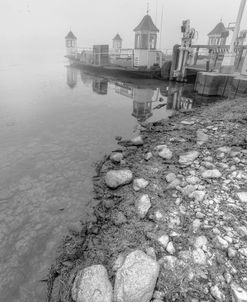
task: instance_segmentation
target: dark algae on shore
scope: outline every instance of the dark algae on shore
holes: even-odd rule
[[[246,99],[222,101],[191,110],[177,113],[168,119],[140,125],[140,136],[131,141],[119,141],[119,147],[110,155],[104,157],[97,165],[94,180],[94,198],[97,202],[94,211],[94,219],[88,223],[76,223],[72,225],[61,244],[56,261],[51,267],[48,282],[47,302],[72,302],[71,289],[76,275],[79,270],[95,264],[102,264],[107,270],[110,281],[114,287],[116,273],[129,253],[136,250],[141,250],[160,264],[160,270],[152,300],[156,302],[167,301],[243,301],[241,297],[247,298],[247,224],[246,220],[247,204],[247,104]],[[112,171],[132,171],[131,179],[113,190],[106,178],[107,172]]]

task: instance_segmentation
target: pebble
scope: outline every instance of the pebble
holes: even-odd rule
[[[207,134],[203,132],[205,131],[204,130],[198,129],[197,132],[197,144],[200,146],[207,142],[209,138]]]
[[[231,151],[231,147],[225,146],[218,148],[217,149],[218,152],[226,153],[230,153]]]
[[[196,212],[196,218],[201,219],[203,219],[205,216],[206,215],[200,212]]]
[[[186,182],[189,184],[193,184],[192,185],[196,184],[200,182],[200,178],[199,178],[195,176],[189,176],[186,178]]]
[[[246,203],[247,203],[247,192],[238,192],[237,195],[241,202]]]
[[[169,240],[169,236],[165,234],[163,235],[158,238],[158,242],[165,248],[167,247]]]
[[[119,152],[115,152],[111,154],[110,159],[112,162],[116,163],[120,163],[123,158],[123,154]]]
[[[146,161],[150,160],[153,156],[151,152],[147,152],[149,153],[146,153],[144,158]]]
[[[125,216],[122,212],[118,211],[119,212],[115,212],[112,216],[112,217],[114,224],[118,226],[119,225],[123,224],[127,222],[127,218]]]
[[[195,150],[188,152],[182,155],[180,155],[179,159],[179,163],[182,165],[191,165],[195,159],[199,156],[199,152]]]
[[[220,302],[224,302],[225,301],[225,297],[223,293],[220,290],[216,284],[215,286],[211,287],[210,290],[211,295],[218,301]]]
[[[197,237],[195,242],[194,245],[195,248],[202,248],[204,250],[208,249],[207,248],[208,241],[206,237],[204,236],[201,236]]]
[[[202,172],[202,177],[205,178],[220,178],[222,175],[220,171],[216,169],[211,169],[213,170],[206,170]]]
[[[189,197],[195,199],[196,202],[201,202],[203,201],[206,194],[206,191],[197,190],[193,192]]]
[[[192,185],[188,185],[181,190],[183,195],[185,196],[189,196],[196,190],[195,186]]]
[[[232,301],[235,302],[247,302],[247,291],[238,285],[237,283],[233,282],[230,287],[231,287]]]
[[[168,253],[173,255],[175,252],[176,251],[172,242],[169,242],[166,248],[166,249]]]
[[[166,188],[167,190],[172,189],[174,189],[178,187],[179,185],[180,187],[181,181],[181,180],[177,178],[176,179],[169,183]]]
[[[245,257],[247,257],[247,248],[241,248],[240,250],[239,248],[239,253]]]
[[[155,220],[159,221],[164,219],[164,215],[158,210],[154,212],[154,216]]]
[[[237,227],[237,231],[240,236],[243,237],[247,236],[247,228],[244,226],[239,226],[241,227]]]
[[[184,121],[179,122],[184,125],[192,125],[196,123],[193,121],[184,120]]]
[[[140,217],[140,218],[144,218],[146,215],[151,206],[151,202],[149,197],[146,193],[136,200],[135,205],[137,212]]]
[[[153,298],[156,299],[164,300],[162,299],[165,297],[165,293],[160,291],[155,290],[153,294]]]
[[[166,175],[166,180],[169,184],[170,183],[176,179],[176,174],[174,173],[170,173]]]
[[[113,268],[114,273],[115,272],[123,265],[125,258],[125,257],[121,252],[115,261],[112,270]]]
[[[193,222],[193,232],[197,232],[200,228],[201,224],[201,221],[199,219],[195,219]]]
[[[130,140],[131,145],[138,146],[143,145],[144,142],[143,141],[142,136],[138,135],[140,136],[135,137]]]
[[[218,248],[223,250],[227,249],[229,244],[228,243],[227,241],[218,235],[218,236],[215,237],[215,243]]]
[[[158,154],[161,158],[169,160],[172,158],[173,154],[171,150],[166,146],[164,144],[164,146]]]
[[[138,179],[134,179],[133,184],[133,189],[136,191],[138,191],[147,187],[149,183],[148,181],[142,178],[136,178]]]
[[[192,251],[193,259],[194,263],[202,265],[206,265],[207,258],[204,252],[201,248],[198,248]]]
[[[152,259],[156,260],[156,253],[154,248],[152,247],[147,247],[146,250],[146,254],[152,258]]]
[[[226,279],[227,284],[230,284],[232,280],[232,277],[230,273],[226,272],[224,275],[225,281]]]

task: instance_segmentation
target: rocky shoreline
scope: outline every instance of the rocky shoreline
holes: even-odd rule
[[[56,262],[51,268],[49,276],[47,301],[78,302],[96,301],[109,302],[138,302],[187,301],[195,302],[218,301],[247,301],[247,111],[246,99],[222,101],[188,111],[180,112],[166,120],[142,125],[140,129],[140,135],[129,141],[119,140],[120,147],[98,164],[94,181],[95,198],[97,202],[94,220],[88,224],[76,223],[72,225],[61,246]]]

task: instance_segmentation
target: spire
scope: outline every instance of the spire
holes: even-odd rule
[[[68,34],[66,35],[65,39],[67,39],[76,40],[77,38],[76,37],[71,30],[70,30]]]
[[[146,14],[143,18],[141,22],[139,24],[134,30],[135,31],[144,31],[157,32],[159,31],[157,27],[154,24],[150,15]]]
[[[149,13],[149,2],[147,2],[147,16]]]

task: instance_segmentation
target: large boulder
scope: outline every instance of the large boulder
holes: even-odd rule
[[[143,252],[139,250],[130,253],[126,258],[121,268],[117,272],[115,281],[114,294],[114,302],[150,302],[152,297],[155,286],[159,272],[159,264],[154,260]]]
[[[133,177],[133,175],[131,171],[127,169],[123,170],[111,170],[106,173],[105,180],[107,186],[113,189],[123,185],[128,184],[132,181]]]
[[[81,270],[78,272],[74,281],[72,289],[72,297],[74,301],[79,302],[112,302],[113,296],[112,286],[108,278],[107,271],[104,266],[100,265],[94,265]]]

